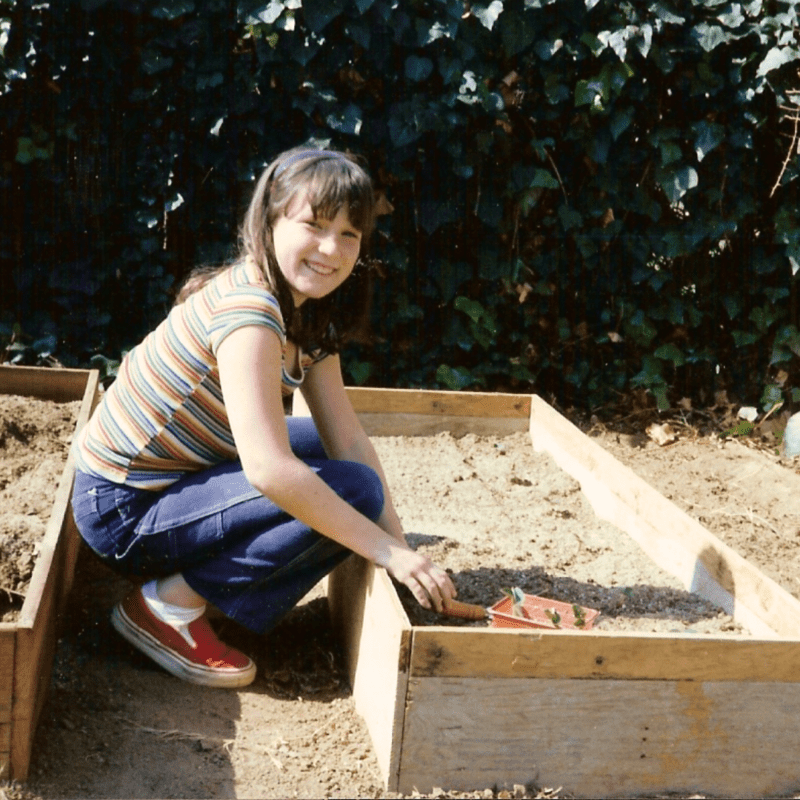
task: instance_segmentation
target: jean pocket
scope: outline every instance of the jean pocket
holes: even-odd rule
[[[142,505],[146,498],[139,498],[137,491],[103,481],[91,481],[80,475],[81,480],[77,480],[72,499],[73,515],[77,527],[84,541],[99,555],[105,559],[120,558],[130,547],[134,529],[140,514],[137,505]]]

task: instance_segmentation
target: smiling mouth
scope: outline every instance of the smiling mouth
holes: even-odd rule
[[[310,270],[319,275],[324,276],[328,276],[333,274],[337,271],[335,267],[328,267],[322,264],[305,260],[304,263]]]

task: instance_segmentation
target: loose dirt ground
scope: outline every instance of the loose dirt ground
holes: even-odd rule
[[[83,551],[78,567],[78,579],[62,628],[51,689],[38,730],[30,778],[25,787],[0,786],[0,797],[52,800],[64,798],[287,798],[386,797],[365,727],[353,708],[338,646],[329,626],[321,590],[315,590],[269,637],[257,637],[217,619],[220,635],[256,658],[260,669],[256,683],[239,692],[217,691],[186,685],[165,674],[116,636],[107,620],[110,607],[131,588]],[[377,440],[399,510],[416,545],[429,550],[452,569],[463,599],[487,603],[499,598],[502,586],[519,585],[527,591],[570,599],[603,609],[604,624],[674,630],[729,630],[733,624],[708,605],[688,596],[611,529],[590,519],[576,483],[533,453],[525,436],[454,439],[445,433],[426,442],[401,438]],[[721,440],[719,412],[704,426],[701,417],[672,421],[679,438],[661,447],[644,434],[651,419],[645,413],[612,425],[593,420],[583,425],[587,433],[793,594],[800,595],[800,477],[795,464],[778,458],[772,439]],[[517,787],[516,796],[569,797],[567,776],[564,787]],[[475,787],[475,794],[435,796],[514,797],[513,787]],[[2,496],[4,509],[25,491]],[[33,419],[33,405],[26,405],[24,419]],[[41,504],[41,487],[34,498],[22,502]]]

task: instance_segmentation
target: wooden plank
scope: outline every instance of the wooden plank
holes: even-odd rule
[[[504,435],[528,430],[531,398],[527,395],[506,395],[483,393],[435,392],[416,390],[359,388],[347,387],[348,396],[367,434],[373,436],[403,436],[432,435],[445,431],[457,436],[472,433],[479,435]],[[309,416],[310,412],[301,393],[296,392],[293,398],[292,412],[294,416]]]
[[[52,560],[39,597],[39,601],[32,624],[25,627],[17,625],[17,647],[13,686],[11,745],[11,772],[15,779],[23,781],[27,778],[36,726],[46,697],[52,671],[56,644],[57,604],[60,597],[59,587],[63,576],[63,547],[58,547],[58,557]]]
[[[739,555],[579,430],[537,396],[532,401],[530,432],[534,447],[551,455],[559,466],[579,481],[582,489],[598,517],[612,523],[629,534],[657,564],[678,578],[686,588],[715,603],[739,620],[756,636],[777,636],[794,639],[800,638],[800,602]]]
[[[458,417],[501,417],[529,419],[532,396],[520,394],[439,391],[408,389],[387,389],[348,387],[347,392],[356,413],[402,414],[417,414]]]
[[[0,623],[0,724],[7,723],[10,719],[11,714],[13,681],[10,676],[13,676],[16,652],[16,629],[11,623]]]
[[[790,793],[800,784],[800,765],[794,755],[800,751],[800,727],[795,723],[800,702],[800,684],[743,682],[538,680],[461,678],[423,678],[410,680],[399,793],[430,792],[435,786],[464,792],[487,786],[535,783],[539,786],[563,787],[564,795],[595,798],[699,793],[728,797],[759,797]]]
[[[40,399],[62,402],[80,399],[88,389],[87,380],[98,374],[95,370],[89,371],[77,369],[61,369],[0,365],[0,393],[36,397]]]
[[[328,577],[328,598],[332,619],[343,637],[348,655],[351,685],[356,709],[363,717],[369,731],[383,779],[390,789],[397,784],[399,770],[411,634],[411,627],[387,573],[354,554]]]
[[[0,780],[7,780],[10,776],[10,737],[11,727],[10,723],[0,721]]]
[[[5,760],[8,776],[16,780],[26,780],[36,724],[47,693],[55,651],[57,614],[66,599],[68,575],[77,557],[77,545],[67,540],[73,528],[69,503],[74,474],[74,464],[68,458],[55,491],[53,505],[43,539],[40,543],[33,574],[18,621],[0,625],[0,682],[10,693],[7,707],[3,705],[5,695],[0,695],[0,709],[6,708],[8,712],[0,716],[0,726],[5,726],[6,748],[0,751],[0,762]],[[76,431],[86,423],[98,400],[98,372],[92,371],[0,366],[0,393],[30,396],[60,402],[82,399]],[[9,666],[9,642],[13,640],[13,659]]]
[[[371,436],[419,436],[434,435],[445,431],[457,436],[462,436],[470,433],[485,436],[503,436],[527,430],[529,421],[523,418],[507,417],[482,417],[452,416],[425,414],[386,414],[358,412],[359,419],[366,433]]]
[[[441,627],[415,628],[409,669],[411,677],[548,678],[660,680],[799,682],[800,641],[758,640],[744,636],[716,637],[703,635],[640,633],[632,634],[598,631],[587,632],[511,631],[488,629]]]

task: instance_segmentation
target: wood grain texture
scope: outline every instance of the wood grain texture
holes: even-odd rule
[[[454,678],[412,678],[409,683],[408,700],[399,792],[429,792],[435,787],[465,791],[488,786],[534,783],[539,786],[563,787],[564,796],[591,797],[638,797],[660,793],[698,793],[727,797],[756,797],[793,791],[800,783],[800,766],[794,756],[800,749],[800,727],[796,723],[796,711],[800,706],[800,684],[673,681],[614,681]]]
[[[446,431],[456,437],[470,434],[485,436],[504,436],[527,430],[528,426],[527,419],[512,417],[477,417],[403,413],[389,414],[358,412],[359,419],[366,433],[371,436],[432,436]]]
[[[531,395],[492,393],[440,391],[405,389],[381,389],[348,387],[348,395],[356,413],[410,414],[475,417],[479,418],[500,417],[528,419],[530,415]]]
[[[411,640],[411,627],[390,580],[385,571],[354,555],[336,569],[328,578],[327,594],[332,618],[346,645],[350,678],[356,709],[366,721],[383,778],[389,788],[397,784],[403,737],[404,710]]]
[[[584,493],[598,516],[628,533],[656,563],[679,579],[686,588],[715,603],[744,624],[754,635],[800,639],[800,602],[739,555],[579,430],[537,396],[532,402],[530,433],[534,447],[551,455],[561,468],[578,480]]]
[[[0,365],[0,393],[27,396],[59,402],[66,402],[81,399],[88,387],[87,382],[97,375],[97,371],[90,371],[74,369],[57,369]]]
[[[16,652],[16,627],[10,623],[0,623],[0,722],[10,719],[12,696],[13,682],[10,678],[13,674]]]
[[[800,749],[800,727],[796,723],[800,700],[800,614],[795,600],[592,441],[539,398],[532,397],[528,422],[533,446],[552,455],[561,468],[578,480],[597,515],[629,533],[657,563],[681,579],[685,586],[733,613],[754,635],[724,637],[603,632],[531,631],[441,627],[410,628],[388,577],[363,563],[346,577],[333,575],[333,603],[345,629],[357,700],[379,754],[388,790],[404,793],[429,792],[435,787],[464,791],[531,782],[583,797],[616,797],[695,792],[730,797],[757,797],[791,791],[800,786],[800,770],[793,755]],[[362,420],[373,422],[378,433],[434,432],[428,426],[459,425],[467,432],[493,432],[497,421],[517,426],[521,407],[511,401],[500,414],[498,407],[410,393],[371,391],[353,401]],[[490,429],[468,430],[480,418]]]
[[[800,641],[759,640],[743,636],[722,637],[640,633],[628,634],[594,631],[583,632],[515,631],[488,629],[441,627],[414,628],[410,673],[412,677],[542,678],[723,681],[797,683],[800,678]]]
[[[78,552],[77,533],[71,518],[70,499],[74,476],[74,464],[69,457],[54,492],[53,506],[37,556],[33,575],[17,622],[0,624],[0,769],[4,764],[9,778],[22,781],[27,777],[36,725],[47,693],[55,650],[57,617],[64,605],[73,576]],[[76,425],[76,433],[87,422],[99,399],[97,371],[0,366],[0,393],[28,396],[59,402],[82,400]]]
[[[11,725],[7,722],[0,722],[0,780],[5,780],[9,779],[11,774],[10,767],[10,747]]]
[[[438,392],[416,390],[359,388],[347,387],[348,396],[367,434],[373,436],[414,436],[433,435],[446,431],[458,436],[470,433],[478,435],[505,435],[528,430],[531,398],[526,395],[510,395],[482,393]],[[293,416],[309,416],[310,412],[301,394],[296,391],[292,401]]]

